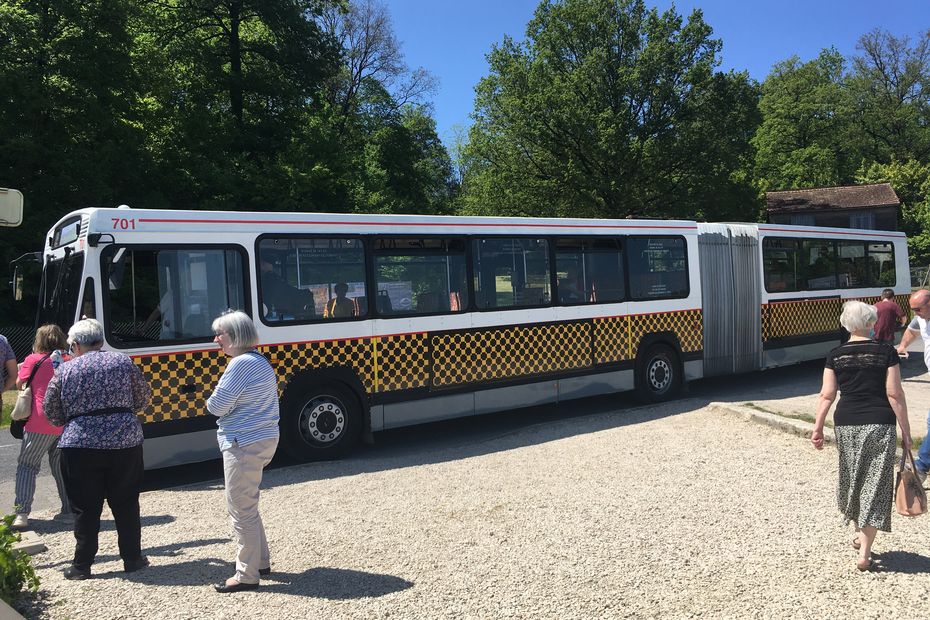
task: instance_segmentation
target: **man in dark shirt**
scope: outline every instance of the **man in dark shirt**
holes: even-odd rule
[[[903,326],[906,320],[906,316],[898,304],[893,300],[894,296],[892,289],[885,288],[881,295],[882,298],[875,306],[877,312],[878,318],[874,326],[874,339],[880,343],[889,344],[894,345],[895,331],[898,326]]]

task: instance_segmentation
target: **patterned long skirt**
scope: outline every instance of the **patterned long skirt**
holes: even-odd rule
[[[846,524],[853,520],[859,527],[872,526],[883,532],[891,532],[891,511],[893,500],[894,472],[896,456],[896,430],[893,424],[872,424],[868,425],[838,426],[834,428],[839,450],[839,480],[837,496],[838,509],[843,513]]]

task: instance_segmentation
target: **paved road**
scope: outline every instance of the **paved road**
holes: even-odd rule
[[[434,449],[456,448],[533,425],[614,410],[624,410],[638,405],[631,393],[573,401],[562,405],[537,407],[501,414],[467,418],[384,432],[375,435],[375,445],[360,447],[359,457],[363,459],[378,459],[395,454],[399,455],[425,444]],[[687,396],[696,400],[699,406],[715,401],[744,403],[762,401],[766,398],[799,398],[812,395],[819,389],[821,362],[811,362],[806,364],[731,377],[720,377],[691,382]],[[221,461],[215,461],[146,472],[145,490],[152,490],[222,478]],[[20,444],[4,430],[0,437],[0,512],[10,511],[13,503],[16,462]],[[46,461],[39,477],[33,512],[57,510],[59,503]],[[905,364],[905,376],[915,376],[925,372],[919,340],[910,349],[915,352]],[[282,458],[272,463],[272,468],[294,464]],[[914,436],[923,435],[923,427],[912,423]]]

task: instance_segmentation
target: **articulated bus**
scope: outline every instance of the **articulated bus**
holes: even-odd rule
[[[673,398],[686,380],[781,366],[821,357],[841,340],[838,318],[844,299],[877,300],[883,288],[891,288],[904,309],[910,286],[905,235],[895,232],[752,224],[707,224],[688,221],[552,219],[141,210],[123,207],[81,209],[62,218],[50,232],[43,253],[37,324],[53,322],[66,329],[79,317],[96,317],[105,326],[105,348],[125,352],[139,365],[153,388],[153,402],[142,414],[147,468],[218,458],[214,419],[204,404],[228,361],[213,342],[212,320],[228,308],[242,309],[254,318],[260,337],[259,350],[270,360],[279,378],[282,450],[300,460],[335,458],[377,431],[462,416],[475,415],[633,389],[647,402]]]

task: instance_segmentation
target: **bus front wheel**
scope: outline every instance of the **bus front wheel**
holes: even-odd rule
[[[362,413],[358,398],[351,390],[336,381],[319,385],[313,385],[286,395],[281,414],[281,431],[280,444],[289,456],[300,461],[328,460],[342,456],[355,446],[360,436]]]
[[[642,401],[649,403],[660,402],[674,398],[680,391],[682,383],[682,370],[677,356],[671,347],[661,344],[656,344],[649,347],[636,365],[636,391]]]

